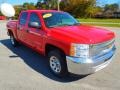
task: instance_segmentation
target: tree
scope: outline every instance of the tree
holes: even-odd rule
[[[101,8],[97,6],[90,6],[85,10],[86,12],[86,16],[84,17],[90,17],[91,18],[96,16],[97,14],[102,12],[102,8]]]
[[[37,8],[35,7],[34,3],[25,3],[22,5],[18,5],[14,6],[16,14],[15,12],[15,16],[14,19],[18,19],[20,12],[24,10],[33,10]]]
[[[0,16],[2,16],[2,13],[0,11]]]
[[[21,5],[16,5],[15,7],[14,5],[15,11],[15,15],[14,19],[18,19],[20,13],[23,9],[23,6]]]
[[[62,10],[66,11],[70,13],[76,17],[85,17],[85,16],[89,17],[93,16],[94,12],[98,10],[96,8],[95,10],[96,4],[96,0],[66,0],[67,4],[63,6],[65,6],[66,7],[62,7]]]
[[[115,3],[113,4],[106,4],[104,8],[104,11],[110,10],[114,12],[118,10],[119,9],[119,5]]]
[[[37,9],[49,9],[49,0],[38,0],[37,4],[36,5]]]
[[[27,2],[23,4],[23,8],[26,10],[30,9],[33,10],[37,8],[35,6],[34,3],[27,3]]]
[[[113,17],[113,14],[115,11],[116,13],[119,8],[119,5],[115,3],[116,4],[107,4],[104,6],[104,10],[103,13],[104,17],[109,18]]]
[[[50,4],[52,9],[57,9],[57,0],[50,0],[49,3]]]

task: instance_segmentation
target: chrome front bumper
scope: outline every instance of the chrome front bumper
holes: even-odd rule
[[[109,52],[101,56],[90,58],[86,58],[86,59],[74,57],[66,56],[67,63],[68,69],[69,72],[72,73],[76,74],[83,75],[91,74],[100,70],[106,67],[112,60],[112,58],[114,54],[116,49],[115,46],[109,51]]]

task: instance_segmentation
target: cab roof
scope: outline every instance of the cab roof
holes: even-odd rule
[[[24,12],[37,12],[41,13],[52,12],[61,12],[63,11],[51,10],[27,10],[25,11],[21,11]]]

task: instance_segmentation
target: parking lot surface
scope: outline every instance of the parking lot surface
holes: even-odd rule
[[[7,37],[6,26],[6,21],[0,21],[0,90],[120,90],[120,28],[114,28],[110,27],[106,29],[108,29],[116,33],[116,44],[117,50],[114,59],[110,65],[104,69],[91,75],[78,77],[74,76],[70,76],[69,78],[60,79],[51,74],[46,63],[47,61],[48,60],[44,57],[35,52],[29,48],[28,48],[23,45],[21,45],[15,48],[11,46],[11,45],[8,35]],[[105,28],[107,27],[102,27]]]

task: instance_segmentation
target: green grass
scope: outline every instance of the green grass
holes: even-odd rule
[[[94,25],[98,26],[102,26],[115,27],[120,27],[120,19],[87,19],[81,18],[83,19],[76,19],[79,21],[84,24]],[[90,23],[93,22],[95,23]]]

